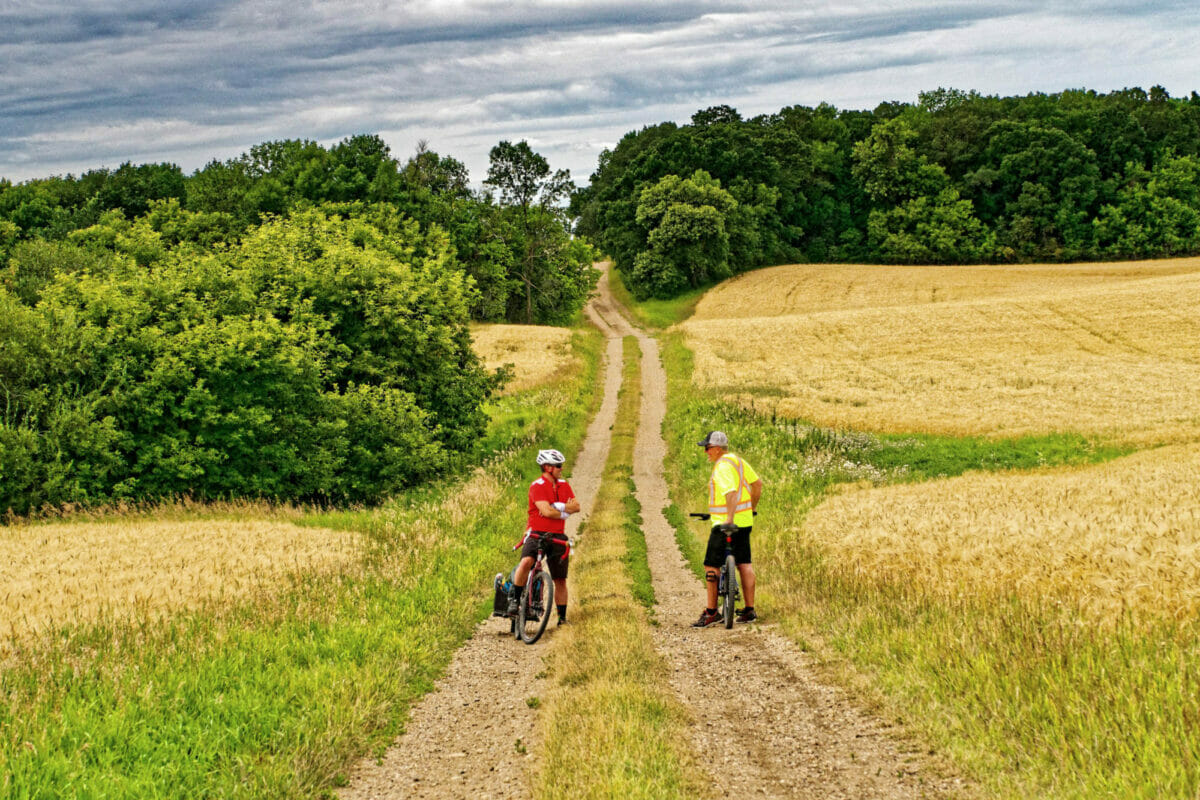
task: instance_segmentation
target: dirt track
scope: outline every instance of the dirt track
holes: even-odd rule
[[[859,710],[843,692],[819,680],[799,649],[765,622],[726,630],[720,626],[698,630],[689,627],[703,605],[703,585],[685,566],[661,510],[668,502],[661,466],[667,450],[661,436],[666,384],[655,340],[629,326],[609,292],[606,274],[587,314],[608,338],[603,402],[574,466],[571,481],[582,501],[585,520],[608,452],[610,427],[615,418],[622,336],[636,334],[642,349],[642,404],[633,465],[657,600],[655,642],[673,668],[672,686],[693,715],[692,743],[697,753],[708,753],[714,794],[737,794],[750,797],[887,798],[939,797],[953,794],[958,782],[936,776],[898,732]],[[519,756],[514,743],[520,738],[528,754],[536,753],[539,734],[536,715],[523,703],[529,692],[513,692],[513,683],[534,681],[543,668],[542,654],[553,645],[553,628],[543,645],[528,647],[515,642],[499,620],[484,621],[455,657],[444,679],[414,709],[405,733],[379,763],[365,759],[352,774],[349,787],[339,791],[340,798],[515,798],[529,795],[530,755]]]

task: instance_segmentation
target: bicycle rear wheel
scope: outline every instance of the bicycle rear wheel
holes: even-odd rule
[[[527,644],[533,644],[539,639],[546,628],[553,604],[554,587],[553,582],[547,573],[540,571],[531,575],[518,615],[517,627],[520,638]]]
[[[728,630],[733,627],[735,612],[735,607],[738,597],[738,573],[733,555],[727,555],[724,568],[726,573],[724,601],[722,605],[722,612],[725,626]]]

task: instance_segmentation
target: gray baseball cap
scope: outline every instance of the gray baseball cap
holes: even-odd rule
[[[729,441],[727,436],[724,432],[718,431],[710,431],[703,440],[697,443],[700,446],[706,448],[710,446],[715,446],[729,448]]]

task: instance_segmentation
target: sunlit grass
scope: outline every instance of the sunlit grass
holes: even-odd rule
[[[699,532],[687,529],[680,512],[702,505],[708,465],[691,444],[706,430],[725,429],[735,450],[748,458],[767,484],[753,536],[761,618],[777,622],[803,647],[816,649],[831,670],[890,716],[906,724],[994,797],[1195,797],[1200,790],[1200,623],[1186,601],[1193,591],[1185,576],[1196,555],[1189,549],[1157,550],[1139,545],[1162,540],[1151,523],[1158,519],[1177,535],[1194,528],[1184,448],[1151,451],[1092,467],[1127,452],[1075,434],[995,440],[941,436],[881,436],[802,424],[750,410],[693,386],[691,357],[679,337],[668,337],[663,350],[669,377],[667,473],[677,507],[670,512],[693,563],[699,560]],[[1038,591],[1052,573],[1053,587],[1093,603],[1103,596],[1119,604],[1134,580],[1171,594],[1161,602],[1138,594],[1140,613],[1094,615],[1084,605]],[[1127,576],[1128,560],[1104,557],[1096,533],[1113,548],[1125,540],[1140,555],[1131,563],[1150,570],[1143,579]],[[1097,527],[1092,536],[1075,537],[1059,523],[1075,513]],[[1046,571],[1059,558],[1088,566],[1087,574]],[[1024,472],[964,475],[965,471],[1015,468]],[[1067,464],[1078,466],[1050,473],[1027,472]],[[914,481],[939,476],[963,477],[923,484]],[[1014,544],[1010,523],[1025,524]]]
[[[769,280],[799,271],[765,270],[725,284],[705,297],[695,316],[683,325],[696,358],[696,383],[721,390],[727,397],[828,427],[900,433],[916,431],[954,436],[1009,437],[1069,432],[1140,444],[1197,440],[1200,435],[1200,414],[1193,399],[1200,394],[1200,258],[1167,265],[1076,265],[1015,269],[1007,284],[999,268],[830,267],[803,271],[820,283],[796,285],[794,294]],[[836,295],[838,283],[852,300]],[[946,286],[933,302],[927,294]],[[916,278],[934,283],[932,291]]]

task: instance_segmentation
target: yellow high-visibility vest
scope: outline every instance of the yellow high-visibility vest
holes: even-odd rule
[[[736,523],[743,527],[748,527],[752,522],[752,515],[747,516],[742,512],[750,512],[753,508],[750,491],[750,485],[745,476],[746,465],[743,459],[727,452],[714,464],[709,483],[709,514],[716,515],[727,513],[724,495],[718,497],[715,479],[716,471],[720,466],[722,461],[727,461],[735,467],[739,479],[738,494],[738,501],[734,508],[734,518]]]

